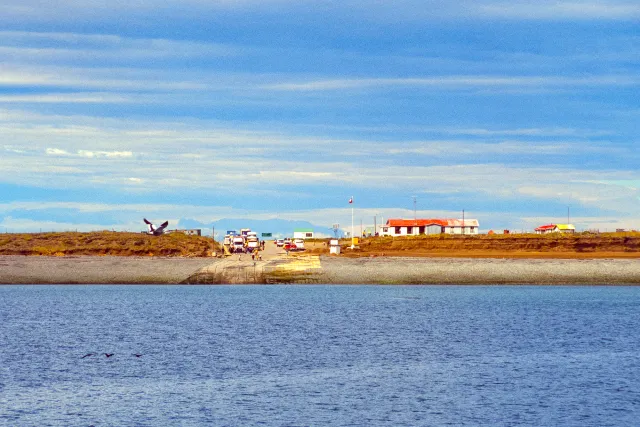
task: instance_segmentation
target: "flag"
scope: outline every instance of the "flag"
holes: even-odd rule
[[[353,198],[352,196],[349,200],[349,204],[352,204],[353,202]]]

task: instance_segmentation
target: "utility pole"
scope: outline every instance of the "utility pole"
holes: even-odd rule
[[[373,235],[375,238],[377,231],[377,215],[378,214],[374,215],[374,226]]]
[[[414,214],[414,225],[417,225],[417,221],[416,206],[416,196],[412,196],[413,200]]]
[[[416,204],[416,196],[412,196],[413,201],[414,215],[414,226],[411,234],[414,235],[416,234],[417,223]]]
[[[351,245],[351,249],[355,249],[354,230],[354,212],[353,199],[353,195],[350,200],[350,201],[352,208],[352,217],[351,226],[352,224],[351,231],[351,239],[352,243]]]
[[[465,232],[465,212],[463,208],[462,213],[462,233],[464,236]]]
[[[570,208],[568,205],[567,210],[567,224],[571,223],[570,222]]]

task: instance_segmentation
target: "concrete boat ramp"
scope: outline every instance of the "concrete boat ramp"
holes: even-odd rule
[[[253,260],[247,255],[235,255],[223,260],[219,260],[200,269],[186,279],[182,284],[264,284],[287,283],[322,283],[322,270],[319,256],[291,257],[271,257],[265,260]]]

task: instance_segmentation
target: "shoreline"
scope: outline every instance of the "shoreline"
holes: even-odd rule
[[[306,255],[302,256],[280,256],[264,261],[252,261],[250,257],[226,258],[127,257],[109,256],[76,256],[58,257],[9,255],[0,257],[0,284],[298,284],[365,284],[498,285],[640,285],[640,261],[636,259],[584,259],[413,257],[366,257],[359,258]]]

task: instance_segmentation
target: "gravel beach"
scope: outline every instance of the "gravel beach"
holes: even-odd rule
[[[640,284],[640,260],[610,259],[504,259],[482,258],[422,258],[402,257],[350,258],[325,257],[322,262],[323,266],[323,275],[328,283],[383,283],[422,284]]]
[[[0,256],[0,284],[152,284],[172,284],[181,282],[195,271],[212,263],[211,259],[205,258],[145,257],[91,256],[50,257],[39,256]]]
[[[119,257],[48,257],[2,256],[0,260],[0,284],[143,284],[214,283],[315,283],[338,284],[640,284],[640,259],[527,259],[388,257],[363,258],[319,257],[292,257],[280,256],[254,263],[248,256],[229,259],[203,258]]]

